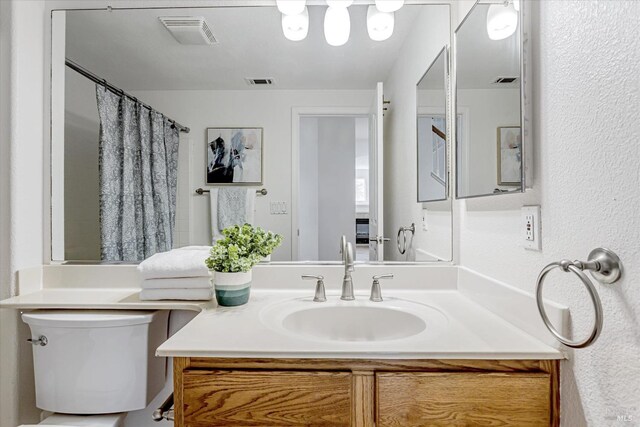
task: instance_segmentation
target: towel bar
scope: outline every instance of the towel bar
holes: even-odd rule
[[[195,193],[199,195],[203,195],[205,193],[209,193],[210,191],[211,190],[206,190],[202,188],[197,188],[195,191]],[[264,196],[268,194],[268,190],[265,188],[263,188],[259,190],[256,190],[256,194]]]

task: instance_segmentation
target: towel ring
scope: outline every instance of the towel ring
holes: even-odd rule
[[[412,223],[410,227],[405,227],[403,226],[399,228],[397,236],[397,246],[400,253],[401,254],[405,254],[407,247],[407,240],[406,233],[407,231],[411,231],[412,237],[415,233],[415,223]],[[403,243],[401,246],[400,242],[400,238],[402,234],[403,239]]]
[[[603,248],[597,248],[590,253],[588,262],[564,260],[546,265],[538,277],[536,287],[536,301],[539,313],[547,329],[563,344],[572,348],[584,348],[596,341],[600,334],[603,324],[603,313],[601,301],[593,283],[583,271],[588,270],[597,281],[606,284],[616,283],[622,275],[622,264],[618,256],[610,250]],[[552,324],[545,311],[542,296],[543,285],[547,274],[556,268],[560,268],[565,272],[573,272],[578,277],[587,289],[595,311],[594,325],[591,334],[585,339],[580,341],[570,340],[560,334]]]

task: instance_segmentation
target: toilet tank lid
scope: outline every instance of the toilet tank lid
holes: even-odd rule
[[[97,328],[106,327],[129,326],[141,324],[151,323],[157,312],[153,311],[109,310],[42,310],[22,314],[22,320],[29,325],[68,328]]]

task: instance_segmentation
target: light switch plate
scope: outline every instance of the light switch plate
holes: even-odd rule
[[[283,215],[287,214],[287,203],[284,201],[274,201],[270,202],[270,214],[273,215]]]
[[[524,248],[529,250],[540,251],[541,249],[541,223],[540,206],[523,206],[521,212],[522,239]]]

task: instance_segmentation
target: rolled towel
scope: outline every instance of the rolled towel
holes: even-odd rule
[[[137,268],[143,279],[175,278],[196,277],[208,277],[208,269],[205,264],[205,260],[209,255],[209,247],[206,249],[197,248],[189,250],[186,248],[176,249],[166,252],[157,253],[148,258],[140,263]]]
[[[164,300],[201,300],[203,301],[212,299],[213,295],[212,289],[143,289],[140,293],[139,297],[141,301]]]
[[[205,277],[172,278],[151,279],[143,280],[141,285],[142,289],[209,289],[212,287],[209,276]]]

